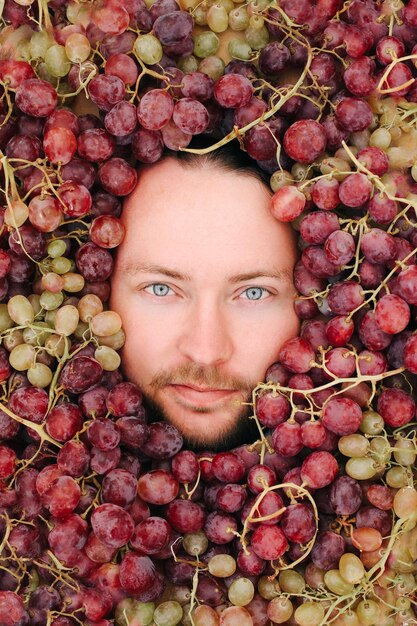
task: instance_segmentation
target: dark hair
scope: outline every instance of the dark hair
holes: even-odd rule
[[[264,184],[270,189],[270,176],[263,170],[256,163],[240,146],[238,141],[235,139],[220,147],[202,154],[194,153],[180,150],[178,151],[166,150],[161,158],[173,157],[185,166],[191,168],[196,167],[216,166],[227,171],[234,172],[238,172],[252,176]],[[197,135],[193,139],[187,148],[204,149],[211,147],[214,142],[210,137]]]

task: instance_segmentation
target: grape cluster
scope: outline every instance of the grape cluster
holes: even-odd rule
[[[416,441],[417,308],[417,2],[354,0],[251,0],[245,3],[228,0],[108,0],[78,3],[72,0],[4,0],[0,38],[0,532],[0,625],[5,626],[267,626],[274,624],[309,626],[404,626],[417,623],[416,579],[417,539]],[[140,389],[121,378],[119,351],[125,340],[120,317],[107,307],[114,249],[123,241],[122,200],[137,184],[137,164],[158,162],[165,149],[201,152],[215,149],[234,138],[271,178],[273,215],[299,232],[300,259],[295,268],[296,312],[303,321],[300,337],[288,340],[251,399],[260,438],[252,444],[222,453],[187,451],[178,430],[164,422],[148,423]],[[194,134],[211,136],[211,148],[189,148]]]

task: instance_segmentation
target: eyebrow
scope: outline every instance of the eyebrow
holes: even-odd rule
[[[176,280],[191,282],[192,278],[191,276],[159,265],[151,264],[127,264],[121,269],[131,275],[135,275],[139,273],[149,273],[162,274]],[[280,280],[292,280],[292,272],[287,269],[277,270],[279,269],[272,270],[260,269],[255,271],[229,276],[227,280],[231,283],[234,284],[258,278],[272,278]]]

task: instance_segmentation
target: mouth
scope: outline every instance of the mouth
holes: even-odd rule
[[[181,399],[200,406],[206,406],[220,401],[237,392],[236,390],[228,389],[201,388],[191,385],[180,385],[174,384],[169,386],[176,396]]]

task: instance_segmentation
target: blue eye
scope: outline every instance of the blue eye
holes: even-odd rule
[[[170,290],[170,286],[169,288],[168,285],[161,283],[154,283],[152,284],[147,286],[146,288],[151,287],[153,292],[154,293],[151,295],[162,296],[168,295],[168,292],[165,290]]]
[[[261,287],[252,287],[247,289],[242,293],[248,293],[248,299],[253,301],[260,300],[263,292],[271,293],[266,289]]]

